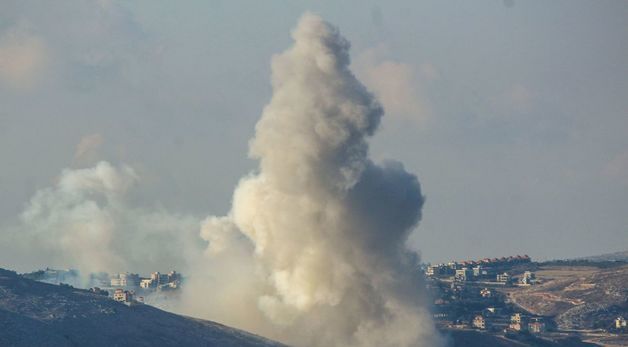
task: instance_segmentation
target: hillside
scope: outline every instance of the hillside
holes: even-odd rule
[[[554,316],[559,328],[566,329],[583,329],[606,328],[617,315],[628,315],[628,289],[626,285],[628,281],[628,265],[600,269],[595,267],[543,266],[536,272],[537,278],[544,282],[540,285],[510,290],[509,295],[512,301],[526,310],[535,314],[546,316]]]
[[[148,305],[128,306],[114,301],[104,296],[66,286],[58,286],[25,279],[10,271],[0,269],[0,346],[175,346],[244,346],[257,347],[284,346],[278,343],[232,328],[217,323],[189,318],[166,312]]]
[[[601,343],[605,345],[628,345],[628,337],[624,335],[618,335],[612,338],[607,334],[597,334],[602,330],[606,330],[613,326],[615,317],[628,315],[628,265],[621,265],[609,267],[541,265],[535,272],[541,284],[528,287],[503,288],[511,301],[526,311],[534,314],[553,318],[559,331],[579,331],[585,340]]]
[[[620,252],[617,252],[593,256],[586,257],[576,258],[576,260],[586,260],[595,262],[612,261],[619,261],[628,262],[628,251],[624,251]]]
[[[24,278],[11,271],[0,269],[0,342],[0,346],[139,346],[238,346],[263,347],[284,345],[232,328],[217,323],[181,316],[163,311],[148,305],[129,306],[116,302],[105,296],[95,294],[85,290],[39,282]],[[581,343],[570,344],[565,341],[558,343],[540,339],[525,341],[516,341],[480,332],[468,331],[443,331],[449,338],[452,347],[498,346],[503,347],[533,347],[586,346]]]

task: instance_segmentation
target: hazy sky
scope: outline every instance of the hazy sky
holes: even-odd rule
[[[40,189],[53,185],[64,168],[88,168],[100,160],[132,166],[141,178],[130,204],[199,216],[220,215],[228,211],[234,186],[256,164],[247,158],[248,144],[259,116],[270,97],[270,58],[290,45],[290,31],[304,12],[314,11],[336,25],[352,44],[352,64],[358,77],[381,99],[387,113],[371,144],[371,155],[378,160],[397,159],[419,177],[426,199],[422,221],[411,240],[429,262],[527,253],[534,258],[573,257],[628,249],[628,1],[414,1],[154,1],[0,1],[0,224],[13,224],[31,197]]]

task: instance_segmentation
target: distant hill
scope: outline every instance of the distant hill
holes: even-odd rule
[[[576,258],[576,260],[586,260],[595,262],[616,261],[628,262],[628,251],[623,251],[621,252],[617,252],[599,255],[586,257]]]
[[[0,346],[218,346],[271,347],[283,345],[249,333],[213,322],[189,318],[166,312],[148,305],[141,305],[129,307],[104,296],[66,286],[60,286],[43,283],[24,278],[11,271],[0,269]]]

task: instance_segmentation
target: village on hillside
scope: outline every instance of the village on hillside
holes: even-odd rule
[[[595,340],[613,339],[613,341],[628,342],[628,330],[626,322],[628,315],[628,294],[625,284],[628,273],[628,263],[621,261],[593,262],[585,261],[574,261],[534,262],[527,254],[507,257],[421,265],[420,270],[423,274],[428,295],[433,299],[433,317],[439,329],[445,331],[472,331],[524,342],[570,338]],[[168,300],[179,295],[184,280],[181,274],[175,271],[166,273],[154,272],[145,277],[139,274],[126,272],[117,274],[95,273],[83,276],[76,270],[58,270],[48,268],[22,275],[27,278],[49,283],[88,289],[94,293],[107,296],[128,306],[148,304],[167,309]]]
[[[588,303],[597,290],[621,298],[627,295],[625,286],[615,285],[614,281],[623,282],[628,267],[622,262],[616,264],[612,263],[568,262],[544,263],[533,262],[528,255],[465,261],[456,261],[440,264],[426,264],[422,266],[428,291],[433,299],[433,315],[438,327],[444,330],[473,330],[516,340],[527,341],[546,338],[551,339],[559,338],[618,337],[623,341],[628,338],[625,318],[627,309],[625,301],[609,302],[601,295],[594,297],[600,302]],[[604,288],[605,284],[589,278],[582,283],[577,281],[600,273],[609,274],[602,282],[609,282],[608,289]],[[611,269],[593,270],[591,264],[607,266]],[[557,294],[550,291],[555,287],[563,292]],[[616,274],[612,269],[617,265],[620,270]],[[603,308],[594,311],[596,305]],[[537,305],[529,305],[530,300]]]
[[[103,272],[99,273],[91,273],[83,278],[78,271],[71,269],[61,270],[46,268],[46,269],[33,272],[23,275],[24,277],[47,283],[69,285],[79,288],[87,288],[94,293],[108,296],[115,300],[126,304],[130,306],[145,303],[145,298],[158,293],[167,295],[172,294],[177,294],[181,286],[183,279],[180,273],[173,271],[167,273],[153,272],[147,277],[143,277],[139,274],[126,272],[111,275]]]

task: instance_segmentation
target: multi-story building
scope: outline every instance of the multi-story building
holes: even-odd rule
[[[171,283],[176,282],[180,282],[181,280],[181,275],[175,271],[172,271],[168,273],[168,282]]]
[[[123,302],[131,302],[133,299],[133,292],[131,291],[127,291],[120,288],[116,289],[113,295],[113,299],[116,301]]]
[[[469,268],[465,267],[464,268],[456,270],[454,279],[457,281],[463,282],[471,280],[473,277],[473,273]]]
[[[156,287],[156,284],[152,279],[148,278],[144,278],[140,280],[140,288],[145,289]]]
[[[167,274],[162,274],[158,272],[154,272],[150,274],[150,278],[141,278],[139,282],[140,288],[144,289],[148,289],[153,288],[158,290],[163,289],[175,289],[179,287],[181,282],[181,275],[175,271],[172,271]]]
[[[162,284],[165,284],[170,282],[169,278],[171,273],[173,275],[179,275],[174,272],[174,271],[169,274],[162,274],[158,272],[155,272],[151,273],[150,278],[152,280],[155,282],[156,286],[158,286]]]
[[[126,272],[128,273],[121,273],[119,276],[121,280],[124,284],[124,286],[129,287],[138,287],[140,282],[140,276],[137,274],[130,273]]]
[[[544,332],[546,328],[545,324],[542,320],[538,318],[534,318],[531,322],[528,323],[528,330],[532,333],[538,334]]]
[[[480,329],[485,330],[487,327],[487,323],[485,318],[481,315],[476,315],[473,320],[472,322],[472,326],[478,329]]]
[[[135,288],[139,286],[140,282],[140,278],[138,274],[128,273],[120,273],[111,278],[110,283],[111,287],[126,287]]]
[[[519,331],[523,331],[527,330],[528,327],[527,322],[527,317],[523,315],[520,313],[516,313],[512,315],[511,316],[511,321],[508,327],[512,330]]]
[[[483,288],[480,292],[480,296],[483,298],[490,298],[492,297],[492,293],[490,289],[486,288]]]
[[[482,274],[482,269],[481,265],[478,265],[472,268],[473,272],[473,276],[476,277],[480,277]]]
[[[626,328],[627,327],[627,323],[626,319],[623,318],[625,317],[620,316],[615,319],[615,328],[618,329]]]
[[[532,285],[536,283],[536,279],[534,273],[533,273],[529,271],[525,271],[523,275],[520,280],[520,284],[525,285]]]
[[[496,279],[497,282],[505,283],[509,283],[511,281],[511,277],[507,272],[503,272],[505,273],[497,274]]]
[[[425,275],[429,277],[434,276],[436,272],[436,266],[427,266],[427,267],[425,271]]]
[[[520,323],[524,322],[525,318],[525,316],[520,313],[516,313],[512,315],[511,316],[511,322],[514,323]]]

